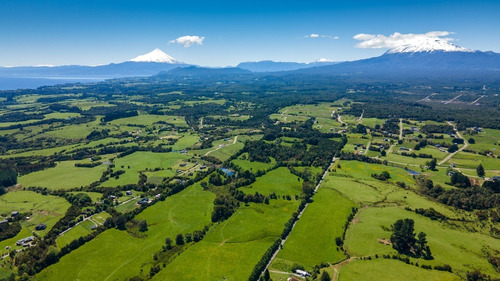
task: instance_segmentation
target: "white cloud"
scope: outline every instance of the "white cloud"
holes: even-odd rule
[[[446,31],[432,31],[422,34],[415,34],[411,33],[407,34],[402,34],[397,32],[388,36],[383,35],[379,34],[376,35],[372,34],[356,34],[353,38],[362,42],[356,44],[356,48],[396,48],[401,46],[410,45],[416,45],[421,42],[429,40],[442,40],[447,42],[455,40],[451,38],[444,37],[454,33]]]
[[[175,43],[183,45],[186,48],[190,47],[195,44],[200,45],[202,45],[205,38],[206,37],[194,36],[183,36],[173,40],[169,41],[169,43]]]
[[[326,35],[322,35],[314,33],[312,33],[312,34],[304,36],[306,38],[328,38],[339,39],[339,37],[338,36]]]

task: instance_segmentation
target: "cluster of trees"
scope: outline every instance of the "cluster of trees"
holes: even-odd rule
[[[210,227],[206,226],[201,230],[196,230],[192,233],[187,233],[184,235],[181,233],[177,234],[175,238],[175,242],[177,246],[181,246],[185,244],[185,243],[198,242],[202,240],[209,229],[209,228]],[[163,251],[165,251],[173,249],[173,243],[174,241],[169,237],[168,236],[165,240],[165,244],[163,247]]]
[[[494,182],[486,181],[483,185],[483,187],[475,186],[471,186],[463,188],[445,190],[439,185],[434,185],[432,181],[422,176],[414,176],[416,182],[419,187],[419,192],[423,194],[431,197],[442,203],[453,207],[470,211],[475,210],[481,210],[493,208],[500,205],[500,193],[495,193],[493,189],[488,188],[489,184]]]
[[[471,186],[471,183],[469,178],[460,172],[456,171],[455,170],[451,176],[451,184],[454,186],[461,188],[466,188]]]
[[[17,221],[15,221],[9,224],[8,222],[0,224],[0,241],[14,237],[21,231],[21,224]]]
[[[5,192],[5,188],[13,185],[17,184],[17,173],[13,168],[5,167],[1,167],[0,165],[0,195],[4,194]]]
[[[223,221],[229,218],[235,211],[238,207],[239,206],[239,202],[232,196],[227,194],[219,194],[214,200],[214,208],[211,217],[212,222],[218,222]]]
[[[431,251],[428,245],[427,246],[426,234],[422,232],[419,233],[415,239],[414,226],[414,221],[409,218],[397,220],[392,226],[392,234],[390,240],[394,249],[400,253],[414,256],[418,257],[422,257],[425,259],[432,259]]]
[[[372,177],[379,180],[384,181],[386,181],[391,178],[390,173],[388,171],[384,171],[379,174],[372,174],[371,177]]]
[[[66,193],[65,196],[66,200],[72,204],[80,207],[87,206],[91,204],[92,202],[92,200],[88,194],[82,193],[72,194],[74,193]]]

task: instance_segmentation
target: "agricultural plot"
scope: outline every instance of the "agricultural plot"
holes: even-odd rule
[[[340,281],[358,280],[361,281],[371,281],[376,276],[377,280],[398,281],[404,276],[404,280],[411,281],[427,280],[430,281],[455,281],[462,280],[461,278],[448,272],[424,269],[411,265],[409,265],[401,261],[384,259],[379,258],[375,260],[357,260],[353,261],[341,268],[338,277]]]
[[[458,168],[462,168],[475,169],[480,163],[484,168],[486,170],[498,170],[499,166],[498,159],[491,157],[484,156],[470,153],[466,152],[460,152],[456,154],[446,163],[452,163]]]
[[[472,233],[468,232],[464,229],[455,229],[445,224],[396,207],[385,207],[383,208],[370,207],[361,210],[356,219],[355,223],[351,224],[348,230],[346,237],[345,244],[351,256],[367,256],[389,254],[393,254],[397,252],[389,245],[379,242],[384,239],[388,239],[391,236],[390,227],[397,219],[410,218],[415,221],[415,231],[418,232],[424,231],[427,235],[427,240],[433,256],[434,260],[421,260],[419,264],[438,265],[449,264],[452,268],[454,272],[463,276],[468,271],[472,271],[476,269],[482,272],[493,275],[497,274],[493,267],[487,260],[489,255],[496,253],[500,247],[500,242],[496,239],[486,235],[478,233]]]
[[[251,162],[251,161],[239,159],[236,159],[231,162],[233,163],[239,167],[244,170],[248,170],[254,172],[256,172],[260,170],[265,171],[270,168],[274,166],[273,165],[269,163],[265,163],[256,161]]]
[[[392,182],[404,182],[407,184],[414,184],[413,178],[409,171],[404,170],[406,169],[396,167],[376,164],[372,164],[355,161],[340,161],[339,164],[341,167],[336,166],[335,173],[333,174],[343,175],[347,175],[357,179],[365,179],[372,180],[371,174],[379,174],[385,171],[389,172],[391,178],[387,181]]]
[[[184,234],[196,230],[201,230],[206,225],[210,224],[210,216],[213,206],[214,194],[202,190],[200,185],[196,184],[173,196],[148,208],[136,217],[137,220],[146,220],[148,224],[148,229],[143,237],[136,237],[126,231],[122,231],[115,229],[110,229],[102,233],[95,239],[62,258],[58,263],[47,268],[37,275],[37,280],[122,280],[131,278],[135,276],[144,276],[149,273],[150,267],[154,264],[153,256],[156,252],[160,251],[167,237],[175,238],[178,233]]]
[[[296,176],[290,173],[287,167],[280,167],[273,170],[258,178],[254,183],[249,186],[239,188],[244,192],[248,194],[253,194],[256,192],[266,195],[268,195],[274,192],[278,195],[288,195],[293,196],[302,192],[302,180]]]
[[[107,166],[103,164],[92,168],[76,167],[75,164],[81,161],[65,161],[61,162],[58,162],[56,167],[28,174],[20,177],[18,182],[25,187],[35,186],[33,187],[46,187],[50,189],[66,189],[85,186],[100,179],[103,173],[107,168]]]
[[[295,226],[284,246],[271,266],[271,268],[281,271],[290,271],[290,267],[295,263],[303,265],[311,270],[313,266],[324,262],[335,263],[345,258],[344,253],[339,249],[335,243],[335,237],[341,237],[344,230],[344,226],[352,208],[355,204],[341,195],[339,192],[328,186],[330,185],[326,183],[321,185],[318,191],[313,198],[313,203],[308,206]]]
[[[32,232],[35,231],[35,226],[41,223],[47,225],[47,229],[40,231],[36,231],[37,235],[44,236],[66,212],[70,205],[64,198],[48,195],[44,195],[30,191],[15,191],[0,196],[0,213],[2,217],[6,217],[10,216],[11,212],[16,211],[20,212],[21,214],[30,213],[28,221],[24,217],[21,221],[22,231],[14,237],[0,242],[0,249],[3,251],[7,245],[12,248],[20,248],[14,245],[17,240],[33,235]]]
[[[203,240],[190,247],[156,275],[152,280],[238,280],[247,279],[256,264],[265,252],[281,234],[284,225],[298,206],[298,201],[272,200],[269,205],[257,204],[252,203],[247,206],[242,206],[228,220],[221,223],[212,228]]]
[[[124,157],[115,159],[114,163],[115,165],[115,170],[121,170],[126,171],[117,178],[112,178],[102,184],[103,186],[112,187],[122,185],[138,183],[139,179],[139,172],[143,172],[152,171],[156,168],[167,170],[179,162],[187,160],[189,156],[177,152],[163,153],[145,152],[141,151],[130,154]],[[158,173],[157,177],[164,176],[159,174]]]
[[[467,139],[467,140],[471,138],[474,139],[475,143],[468,146],[468,149],[472,150],[476,152],[484,152],[488,151],[493,153],[493,155],[500,156],[500,130],[488,129],[484,129],[484,132],[480,132],[476,135],[467,135],[463,134],[463,137]]]

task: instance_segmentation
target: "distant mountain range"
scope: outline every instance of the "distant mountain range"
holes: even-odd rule
[[[188,65],[178,61],[165,53],[158,49],[156,49],[147,54],[139,56],[128,61],[120,63],[114,63],[105,65],[93,66],[70,65],[68,66],[39,66],[17,67],[0,67],[0,77],[25,78],[35,77],[40,78],[80,77],[111,78],[138,76],[148,76],[156,74],[160,72]]]
[[[500,54],[492,52],[483,52],[464,48],[439,39],[433,39],[414,45],[399,46],[378,57],[346,62],[333,62],[323,59],[310,63],[284,62],[265,61],[240,63],[237,67],[219,68],[209,68],[190,65],[179,61],[158,49],[125,62],[96,66],[86,66],[72,65],[68,66],[12,67],[0,67],[0,78],[10,78],[15,79],[24,78],[77,79],[88,78],[102,79],[141,76],[154,76],[154,78],[188,76],[198,76],[202,77],[221,76],[249,75],[253,73],[262,73],[272,75],[306,75],[366,77],[388,78],[393,77],[459,77],[497,77],[500,73]]]
[[[339,62],[334,62],[323,59],[318,61],[310,63],[285,62],[276,62],[268,60],[264,61],[254,62],[244,62],[237,65],[240,68],[249,70],[253,72],[270,72],[289,71],[320,66],[331,65],[336,64]]]

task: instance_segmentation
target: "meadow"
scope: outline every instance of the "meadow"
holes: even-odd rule
[[[257,178],[256,182],[248,186],[239,188],[246,193],[253,194],[256,192],[266,195],[268,195],[274,192],[278,195],[289,195],[293,197],[296,194],[300,194],[302,189],[302,181],[296,176],[290,173],[288,169],[284,167],[280,167],[273,170],[258,178]]]
[[[190,247],[156,275],[152,280],[239,280],[246,279],[250,274],[254,266],[260,259],[264,253],[280,235],[285,223],[298,206],[298,201],[272,200],[269,205],[255,204],[251,203],[247,206],[241,206],[231,218],[213,227],[202,241]]]
[[[293,263],[304,265],[307,269],[311,270],[313,266],[324,262],[333,263],[337,262],[345,258],[344,253],[339,249],[335,243],[335,237],[342,237],[345,223],[355,204],[341,195],[339,192],[330,187],[328,183],[324,183],[320,187],[318,191],[313,198],[313,203],[308,206],[295,226],[293,231],[289,237],[270,268],[288,272]],[[283,265],[289,265],[282,269]]]
[[[177,152],[163,153],[146,152],[140,151],[141,152],[136,152],[121,158],[117,158],[114,160],[115,170],[122,170],[126,173],[120,174],[118,179],[112,178],[102,184],[103,186],[112,187],[120,185],[131,184],[137,183],[139,180],[139,172],[146,172],[154,170],[155,168],[168,169],[179,162],[187,160],[189,156]],[[149,174],[152,176],[161,176],[159,175]]]
[[[37,276],[37,280],[123,280],[149,273],[150,267],[154,264],[153,255],[161,249],[167,237],[174,239],[178,233],[184,234],[195,230],[199,230],[210,223],[210,216],[215,195],[202,189],[198,183],[146,209],[135,218],[139,220],[146,220],[149,225],[144,237],[136,237],[126,231],[122,231],[115,229],[109,229],[99,235],[93,240],[62,258],[58,263],[47,268]]]
[[[411,281],[425,280],[432,281],[455,281],[462,280],[461,278],[448,272],[423,269],[397,260],[379,259],[373,260],[357,260],[353,261],[341,268],[338,277],[338,281],[348,281],[352,280],[367,281],[371,281],[376,275],[377,280],[398,281],[404,276],[404,280]]]
[[[66,189],[84,186],[96,181],[100,179],[103,172],[107,169],[106,165],[102,164],[93,168],[75,167],[75,163],[79,163],[82,161],[64,161],[57,163],[56,167],[32,173],[19,177],[19,183],[26,187],[46,187],[50,189]]]
[[[37,234],[43,237],[56,223],[66,212],[70,205],[64,198],[48,195],[44,195],[30,191],[19,190],[5,194],[0,197],[0,215],[3,217],[8,217],[12,211],[18,211],[21,213],[30,213],[28,221],[24,218],[20,221],[22,227],[21,232],[14,237],[0,242],[0,251],[4,251],[6,246],[16,249],[21,248],[14,244],[18,240],[32,235],[35,230],[35,226],[41,223],[46,224],[47,228],[41,231],[36,231]]]

